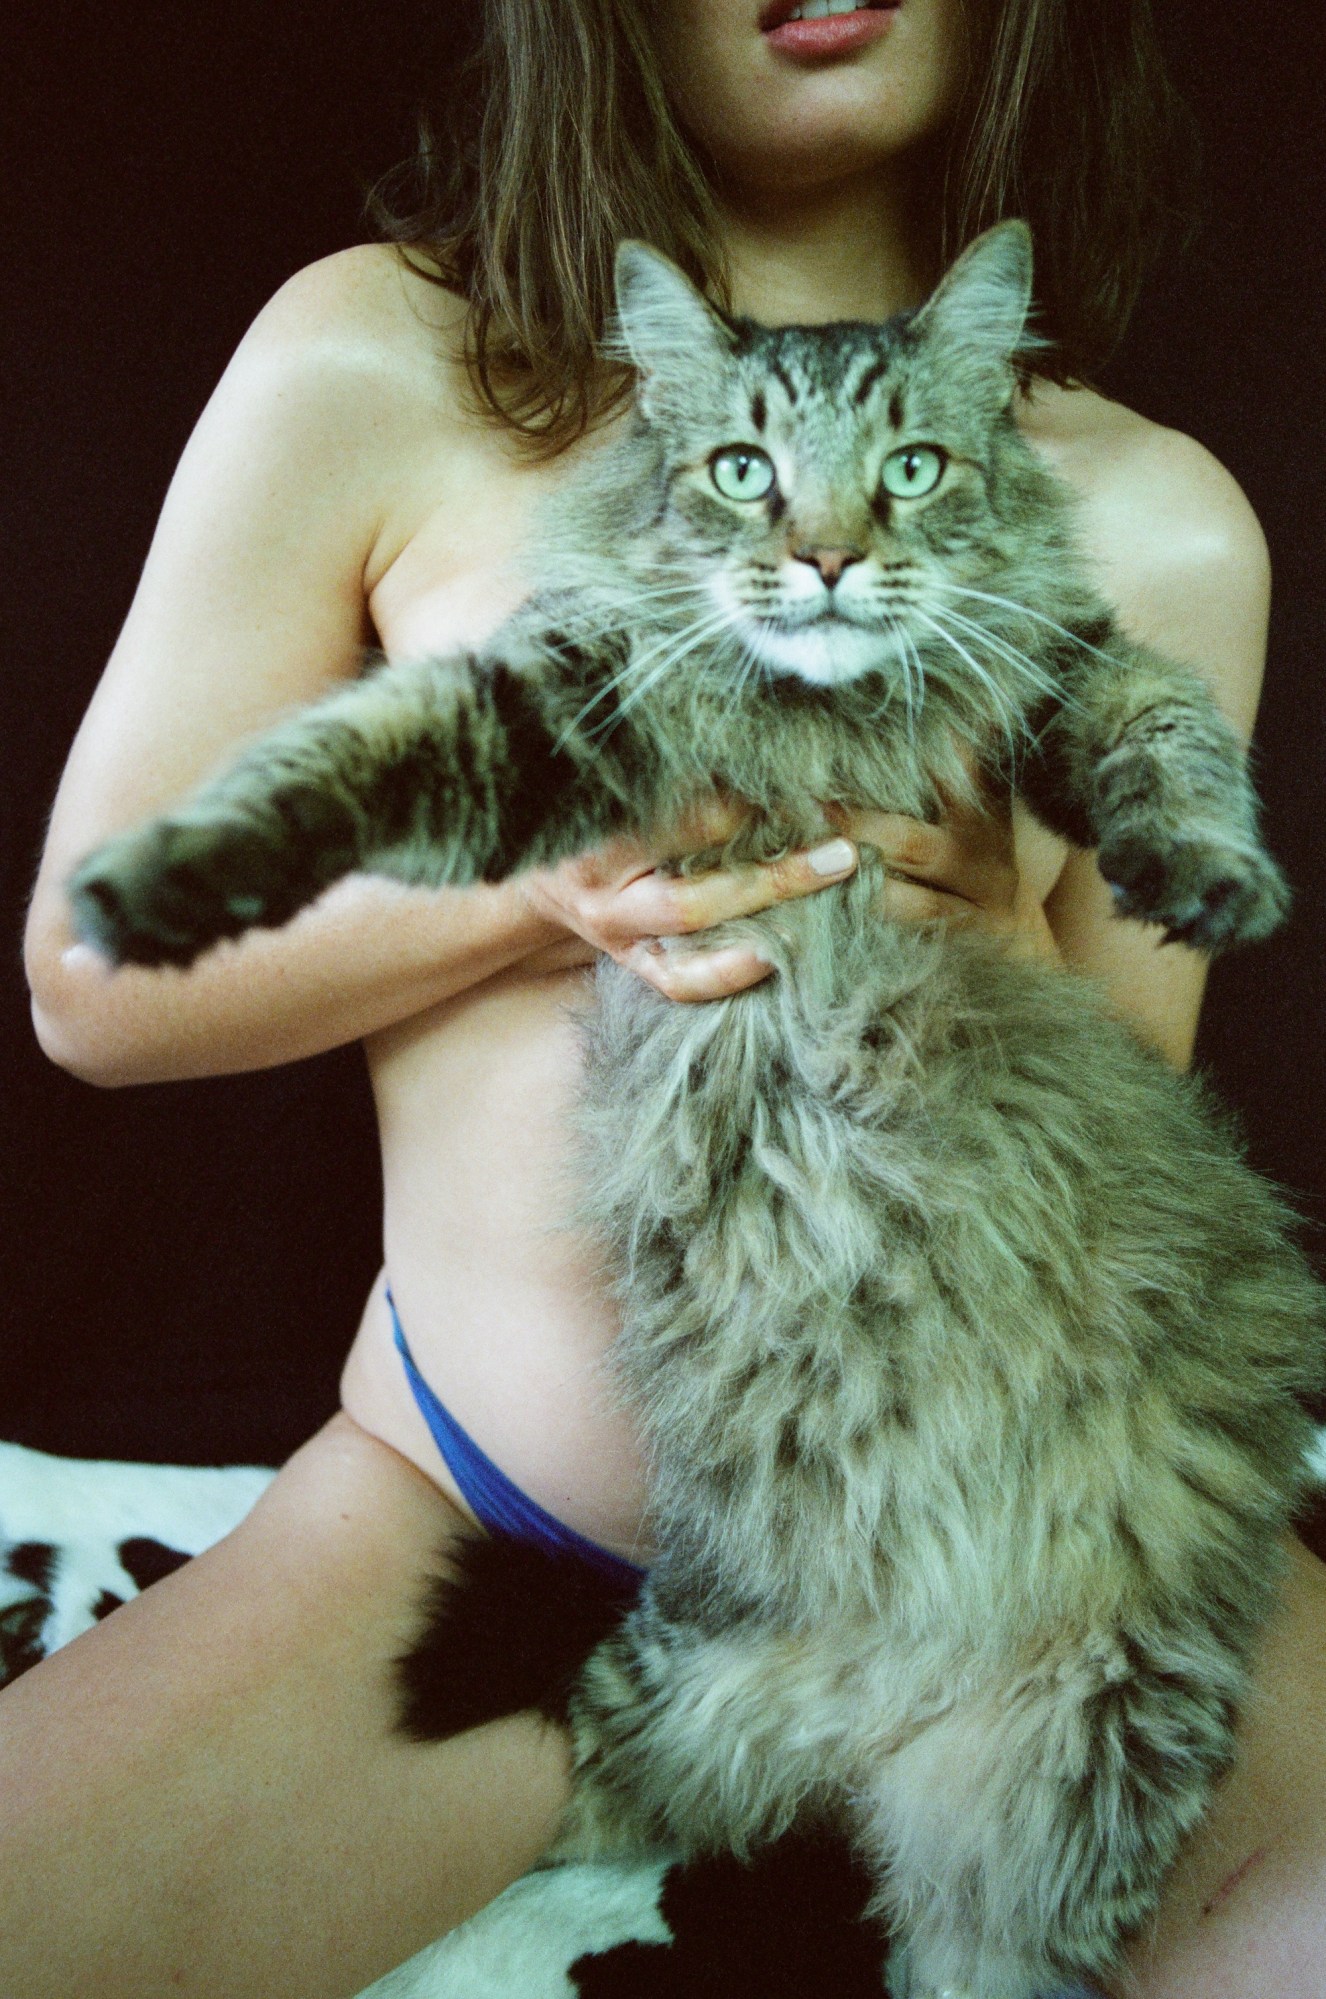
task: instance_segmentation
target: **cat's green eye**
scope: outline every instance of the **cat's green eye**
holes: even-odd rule
[[[737,446],[725,448],[714,454],[710,461],[710,473],[716,489],[726,498],[739,501],[756,501],[767,496],[775,484],[775,473],[772,461],[765,452],[755,447]]]
[[[939,483],[947,464],[947,455],[939,448],[927,445],[909,445],[893,452],[884,460],[880,481],[891,496],[901,499],[916,499],[929,494]]]

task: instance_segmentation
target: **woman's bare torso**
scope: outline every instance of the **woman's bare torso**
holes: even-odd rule
[[[644,1483],[629,1421],[615,1401],[604,1363],[616,1322],[589,1250],[566,1225],[573,1198],[564,1133],[578,1066],[572,1011],[585,997],[587,974],[573,971],[532,977],[512,971],[375,1040],[368,1051],[383,1138],[385,1259],[397,1306],[421,1373],[483,1449],[534,1498],[570,1525],[625,1554],[635,1550]],[[457,1496],[404,1379],[381,1283],[374,1289],[345,1371],[342,1390],[346,1410]]]
[[[515,1481],[559,1518],[608,1546],[632,1553],[643,1502],[643,1477],[629,1419],[616,1402],[604,1364],[615,1318],[589,1250],[567,1226],[574,1195],[565,1135],[579,1065],[575,1011],[588,1003],[593,977],[585,966],[533,970],[527,961],[369,1039],[366,1048],[382,1134],[385,1272],[370,1296],[341,1384],[345,1410],[460,1498],[411,1394],[394,1343],[385,1292],[387,1278],[420,1371],[466,1429]],[[401,544],[369,592],[369,610],[383,650],[392,658],[415,657],[485,640],[525,592],[518,563],[536,504],[565,476],[566,464],[536,467],[478,421],[464,433],[474,459],[465,507],[431,503],[426,429],[397,534]],[[454,430],[434,438],[431,449],[454,451]],[[454,457],[442,486],[455,490]]]

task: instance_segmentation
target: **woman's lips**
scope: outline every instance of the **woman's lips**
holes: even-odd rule
[[[789,20],[785,17],[796,8],[797,0],[790,0],[788,5],[778,4],[765,18],[774,24],[762,26],[765,39],[780,52],[796,59],[817,60],[844,55],[867,45],[888,31],[899,9],[898,4],[857,9],[853,12],[827,15],[812,19]]]

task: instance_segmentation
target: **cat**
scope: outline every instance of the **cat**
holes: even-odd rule
[[[1206,1092],[1143,1046],[1086,981],[956,926],[890,924],[879,914],[884,865],[868,847],[849,883],[724,927],[771,959],[777,975],[726,1002],[677,1006],[607,960],[599,967],[581,1114],[585,1210],[622,1301],[614,1364],[649,1451],[652,1534],[663,1551],[635,1608],[591,1656],[572,1698],[577,1780],[556,1854],[747,1849],[799,1821],[843,1824],[874,1870],[894,1993],[1022,1999],[1111,1974],[1229,1763],[1252,1652],[1274,1601],[1310,1429],[1297,1397],[1317,1384],[1324,1354],[1322,1303],[1277,1196],[1248,1169]],[[182,808],[94,853],[70,884],[79,931],[116,962],[181,964],[252,925],[278,925],[353,867],[432,884],[494,880],[673,818],[714,792],[750,801],[751,818],[716,859],[767,859],[826,836],[834,807],[869,806],[930,820],[989,785],[1097,856],[1120,908],[1207,952],[1266,935],[1285,913],[1285,885],[1261,844],[1246,758],[1201,678],[1128,638],[1086,576],[1069,495],[1019,435],[1013,404],[1029,341],[1030,235],[1010,221],[969,245],[922,308],[886,323],[772,329],[719,314],[658,252],[627,243],[617,259],[620,333],[639,377],[635,417],[566,486],[544,526],[534,595],[481,650],[382,667],[266,734]]]

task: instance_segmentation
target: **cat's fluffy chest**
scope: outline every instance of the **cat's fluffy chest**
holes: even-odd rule
[[[656,746],[669,809],[714,790],[751,806],[750,822],[724,852],[729,860],[766,860],[797,846],[814,844],[835,826],[830,808],[894,813],[932,822],[942,818],[946,802],[972,795],[977,769],[998,763],[993,726],[975,736],[971,717],[954,713],[938,698],[926,714],[899,721],[895,697],[883,681],[827,690],[769,678],[743,689],[734,669],[729,690],[720,667],[703,682],[671,690],[650,707],[642,729]],[[702,854],[693,865],[704,868],[718,857]]]

